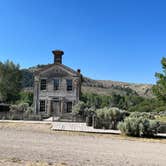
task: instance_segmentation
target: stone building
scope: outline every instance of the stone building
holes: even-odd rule
[[[72,106],[78,102],[80,97],[81,87],[81,76],[79,68],[77,71],[76,71],[62,64],[62,56],[64,52],[60,50],[54,50],[52,52],[54,56],[54,63],[46,66],[38,70],[34,73],[34,102],[35,112],[38,114],[48,114],[60,117],[64,114],[69,114],[72,110]]]

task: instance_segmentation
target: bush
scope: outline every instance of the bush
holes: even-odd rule
[[[84,110],[86,106],[84,102],[80,101],[75,105],[74,105],[72,109],[72,113],[74,116],[79,115],[83,115],[84,114]]]
[[[10,112],[15,113],[22,113],[26,112],[29,106],[29,104],[27,103],[22,103],[18,105],[11,105],[10,108]]]
[[[158,132],[161,133],[166,133],[166,123],[160,123],[159,129]]]
[[[141,117],[137,118],[139,117],[129,117],[125,118],[124,122],[120,122],[118,125],[118,129],[122,132],[122,134],[130,136],[141,137],[152,137],[156,134],[157,134],[159,126],[159,123],[158,122],[154,120],[150,120],[146,118]]]
[[[100,128],[104,128],[108,129],[109,128],[113,129],[117,129],[117,125],[119,121],[123,120],[125,116],[125,111],[119,109],[114,107],[110,108],[106,108],[106,107],[102,109],[97,109],[96,112],[96,117],[94,118],[96,122],[95,121],[95,126],[93,127]]]
[[[144,118],[151,119],[155,119],[155,114],[154,113],[144,112],[134,112],[130,114],[130,117],[135,118],[143,117]]]
[[[22,91],[20,94],[20,98],[19,102],[27,103],[31,106],[33,102],[33,92],[26,92]]]
[[[17,105],[11,105],[10,107],[10,111],[5,114],[2,114],[2,116],[0,116],[0,119],[18,120],[41,120],[44,118],[40,115],[36,115],[34,112],[34,111],[33,107],[29,107],[29,104],[27,103],[21,103]]]

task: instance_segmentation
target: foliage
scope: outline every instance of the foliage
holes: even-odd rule
[[[19,103],[29,103],[27,104],[32,105],[33,101],[33,93],[31,92],[26,92],[22,91],[21,93],[20,91],[20,98]]]
[[[159,123],[158,122],[154,120],[150,120],[146,118],[142,117],[137,118],[135,117],[129,117],[125,118],[124,122],[120,122],[118,125],[118,128],[122,133],[123,134],[130,136],[141,137],[152,137],[156,134],[157,134],[159,126]]]
[[[81,100],[89,107],[93,106],[96,108],[113,107],[117,107],[121,109],[127,110],[130,112],[158,112],[166,110],[166,107],[162,101],[159,101],[155,98],[145,98],[135,95],[123,95],[113,94],[109,96],[100,95],[91,93],[84,93],[83,95],[82,93]]]
[[[118,122],[124,119],[125,115],[126,115],[124,110],[120,110],[120,109],[114,107],[110,108],[104,107],[106,108],[98,109],[96,111],[96,128],[104,128],[102,127],[107,128],[116,129],[117,125]]]
[[[165,102],[166,100],[166,58],[163,57],[161,61],[163,72],[161,73],[155,73],[155,77],[157,78],[156,86],[155,84],[152,89],[154,94],[155,94],[158,99]]]
[[[73,106],[72,110],[72,114],[75,115],[83,115],[84,114],[84,110],[86,106],[84,102],[83,101],[79,101],[78,103]]]
[[[19,69],[19,65],[15,65],[12,61],[7,61],[4,63],[0,62],[0,93],[1,101],[5,102],[9,102],[10,103],[15,101],[18,100],[20,91],[21,89],[21,73]]]
[[[111,96],[97,95],[99,94],[89,93],[83,93],[81,96],[81,100],[89,107],[94,106],[96,108],[101,108],[109,105],[110,103]]]
[[[166,122],[164,123],[160,122],[160,125],[158,131],[160,133],[166,133]]]
[[[36,115],[34,112],[34,111],[33,107],[29,107],[29,104],[27,103],[23,103],[16,105],[12,105],[10,106],[10,110],[9,112],[1,113],[0,115],[0,119],[16,120],[41,120],[44,118],[40,115]]]
[[[141,117],[149,119],[155,119],[155,118],[154,114],[147,112],[132,112],[130,115],[131,118],[140,118]]]
[[[18,105],[11,105],[10,108],[10,112],[17,113],[23,113],[27,111],[29,107],[29,104],[27,103],[22,103]]]
[[[96,106],[94,107],[98,108],[111,107],[109,106],[123,108],[125,107],[125,97],[120,95],[115,94],[109,95],[111,96],[100,95],[92,93],[84,93],[86,94],[82,94],[81,99],[83,101],[89,106]]]
[[[22,79],[21,83],[23,88],[28,87],[32,87],[33,85],[33,83],[34,79],[33,74],[30,70],[26,69],[22,69],[21,71],[22,75]]]

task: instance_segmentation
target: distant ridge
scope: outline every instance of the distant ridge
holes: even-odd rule
[[[90,78],[84,77],[83,86],[83,90],[84,92],[88,92],[88,91],[96,93],[109,95],[109,94],[113,92],[121,94],[128,93],[135,93],[139,95],[139,96],[148,97],[153,97],[152,90],[152,84],[142,84],[130,83],[118,81],[106,80],[94,80]],[[93,89],[90,89],[91,88]]]

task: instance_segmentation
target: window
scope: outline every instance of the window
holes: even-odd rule
[[[46,79],[42,79],[40,83],[40,90],[46,90]]]
[[[54,90],[58,90],[59,88],[59,79],[54,79]]]
[[[45,112],[45,100],[40,100],[40,112]]]
[[[73,112],[72,111],[72,102],[67,102],[67,113]]]
[[[72,80],[70,79],[65,80],[67,81],[67,91],[72,91]]]

